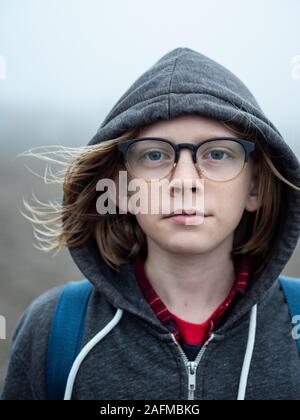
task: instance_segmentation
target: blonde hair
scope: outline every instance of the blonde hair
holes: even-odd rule
[[[146,258],[147,254],[147,244],[146,237],[133,214],[111,214],[101,215],[96,212],[96,201],[99,195],[96,190],[96,185],[100,177],[113,179],[120,169],[125,167],[116,146],[121,140],[137,137],[139,133],[139,128],[128,132],[117,138],[105,141],[98,144],[75,148],[59,146],[49,151],[40,152],[34,148],[24,152],[20,156],[30,156],[63,166],[62,170],[54,172],[51,168],[46,167],[44,179],[47,184],[58,184],[63,186],[64,203],[54,202],[43,203],[34,196],[35,201],[40,207],[32,205],[23,199],[24,206],[30,215],[23,213],[24,217],[33,223],[35,237],[39,242],[37,248],[47,252],[58,250],[65,245],[70,248],[83,246],[92,236],[96,240],[100,253],[107,264],[116,271],[120,270],[121,264],[131,261],[137,257]],[[298,192],[300,189],[281,174],[272,161],[272,156],[266,142],[261,135],[238,130],[234,124],[221,122],[239,135],[255,140],[257,147],[254,157],[259,167],[259,184],[258,193],[259,207],[258,211],[252,213],[245,211],[234,236],[234,243],[232,251],[232,258],[247,254],[255,257],[255,272],[261,271],[272,255],[272,245],[276,236],[278,219],[280,212],[284,184]]]

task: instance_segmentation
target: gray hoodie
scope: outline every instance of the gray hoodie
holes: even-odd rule
[[[278,223],[278,233],[273,246],[272,259],[260,274],[252,276],[246,295],[232,305],[223,321],[196,359],[194,375],[182,350],[166,327],[162,325],[146,300],[139,286],[131,263],[123,264],[119,273],[111,269],[103,260],[93,238],[83,246],[69,251],[83,275],[95,285],[88,306],[84,343],[88,342],[114,319],[114,325],[85,356],[76,377],[71,399],[120,400],[236,400],[243,389],[247,400],[300,400],[300,362],[295,342],[291,334],[292,327],[288,307],[278,283],[278,278],[288,262],[297,244],[300,231],[300,193],[284,186],[284,198]],[[187,48],[177,48],[164,56],[139,78],[117,102],[89,144],[94,144],[120,135],[131,129],[162,119],[169,119],[187,113],[195,113],[222,120],[231,120],[241,127],[254,126],[265,136],[273,153],[281,156],[282,172],[299,186],[300,170],[299,162],[278,131],[264,114],[252,94],[238,78],[218,63],[199,53]],[[48,335],[55,306],[62,287],[50,290],[35,300],[21,318],[13,339],[12,352],[2,399],[46,399],[45,368]],[[195,392],[188,390],[194,380]]]

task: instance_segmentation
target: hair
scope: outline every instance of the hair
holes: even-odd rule
[[[282,219],[285,210],[282,204],[287,199],[287,195],[291,189],[300,192],[300,187],[282,175],[283,169],[280,164],[282,156],[273,153],[264,135],[254,123],[249,120],[250,124],[245,128],[237,128],[234,123],[222,122],[224,126],[229,128],[237,135],[254,141],[256,145],[256,149],[251,158],[257,166],[258,186],[258,210],[254,212],[249,212],[245,210],[240,222],[235,232],[233,247],[231,254],[233,259],[241,255],[248,255],[253,257],[254,267],[254,273],[260,273],[272,258],[274,248],[279,232],[279,223]],[[284,189],[284,184],[288,187]]]
[[[23,152],[21,156],[37,157],[53,164],[63,165],[63,169],[55,172],[46,166],[44,177],[45,183],[63,185],[64,201],[43,203],[34,196],[34,200],[40,207],[30,204],[23,199],[24,205],[30,216],[22,212],[23,216],[33,223],[35,237],[39,242],[36,247],[43,251],[50,252],[59,249],[64,246],[74,248],[85,245],[89,239],[94,238],[104,260],[112,269],[119,271],[122,264],[127,263],[138,257],[145,259],[147,255],[147,243],[146,236],[132,213],[122,214],[111,214],[99,215],[96,210],[96,202],[99,197],[96,187],[99,177],[113,179],[124,166],[121,156],[117,148],[117,144],[124,139],[133,138],[139,135],[139,128],[127,132],[123,135],[97,144],[76,148],[71,148],[55,145],[53,151],[38,152],[36,148]],[[272,160],[277,160],[272,155],[267,143],[262,134],[255,130],[239,129],[234,123],[222,121],[224,125],[240,136],[254,140],[257,146],[253,158],[258,166],[259,181],[258,192],[258,210],[254,212],[245,211],[241,220],[234,234],[234,241],[231,255],[234,260],[239,256],[244,255],[253,256],[255,263],[254,272],[260,272],[269,261],[272,256],[272,248],[276,238],[284,191],[283,187],[284,183],[290,188],[300,192],[299,187],[283,176]]]

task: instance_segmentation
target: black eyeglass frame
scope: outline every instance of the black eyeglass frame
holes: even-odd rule
[[[128,161],[128,154],[129,148],[134,144],[146,140],[154,140],[163,142],[169,144],[173,149],[175,153],[174,167],[178,163],[179,157],[179,153],[181,149],[188,149],[192,151],[192,155],[194,164],[198,163],[196,157],[198,149],[204,144],[214,141],[219,141],[228,140],[233,141],[240,144],[243,148],[245,152],[245,159],[244,164],[249,161],[250,154],[256,150],[256,146],[254,140],[232,137],[221,137],[211,138],[204,141],[196,145],[191,143],[187,143],[173,144],[170,140],[158,137],[139,137],[141,138],[129,139],[125,140],[121,142],[117,145],[118,150],[122,155],[125,165]]]

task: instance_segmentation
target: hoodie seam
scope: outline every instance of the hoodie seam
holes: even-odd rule
[[[171,90],[173,75],[174,75],[177,63],[180,56],[181,55],[183,54],[183,51],[181,51],[176,58],[174,62],[173,68],[171,73],[170,78],[168,90],[168,119],[172,118],[171,117],[171,110],[170,105],[171,107],[170,94],[172,93]]]
[[[139,101],[131,105],[132,110],[137,106],[153,105],[151,101],[158,99],[167,97],[168,101],[168,119],[172,118],[171,117],[171,111],[170,107],[171,95],[198,95],[210,97],[214,98],[223,103],[229,105],[235,109],[237,113],[242,112],[246,113],[247,115],[251,115],[257,118],[259,117],[253,113],[253,112],[243,106],[241,107],[231,102],[227,99],[225,99],[211,93],[199,92],[177,92],[171,91],[158,95],[154,96],[143,101]],[[112,119],[109,121],[105,127],[106,128],[110,127],[110,125],[114,124],[116,119],[120,118],[122,115],[128,112],[128,109],[125,109],[124,111],[118,114]],[[123,129],[124,132],[128,131],[128,129]],[[262,119],[261,120],[267,124],[267,122]],[[268,126],[272,129],[274,127]],[[99,133],[97,131],[96,137]]]
[[[131,105],[131,109],[138,105],[142,105],[147,104],[155,99],[163,98],[167,96],[168,98],[168,116],[170,119],[170,95],[197,95],[206,96],[218,99],[218,100],[230,105],[234,107],[238,111],[243,111],[256,117],[258,116],[244,106],[239,106],[230,101],[210,92],[188,92],[184,91],[178,92],[169,90],[168,92],[153,96],[142,101],[138,101]],[[112,119],[108,122],[106,127],[110,125],[113,121],[124,113],[128,112],[128,108],[122,112],[118,114]],[[267,122],[262,119],[262,121]],[[245,104],[245,101],[242,102]]]

